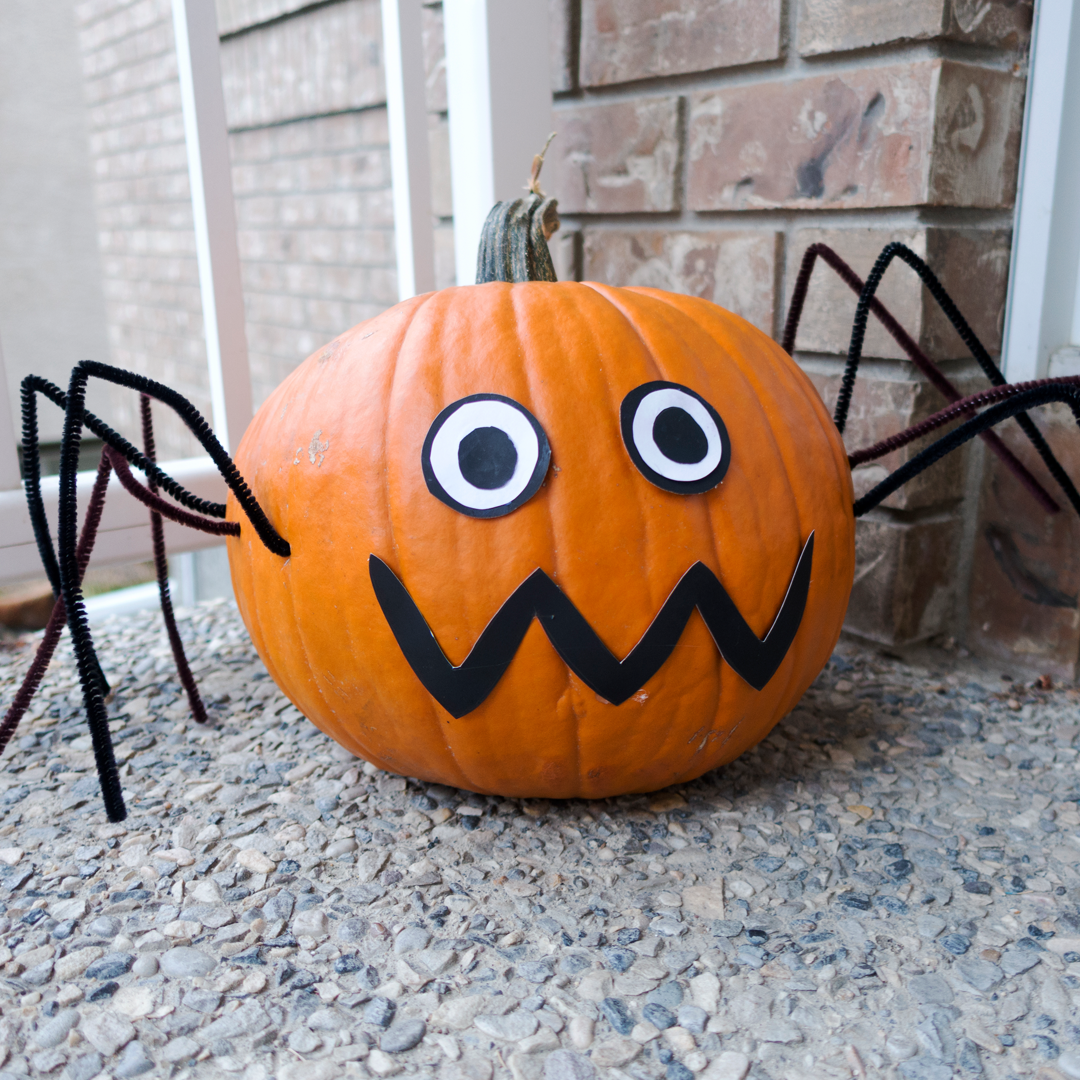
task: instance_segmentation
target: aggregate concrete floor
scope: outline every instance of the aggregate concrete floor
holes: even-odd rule
[[[942,652],[911,662],[844,644],[800,705],[760,747],[727,768],[655,795],[563,804],[484,797],[382,773],[340,751],[279,694],[255,655],[233,605],[221,603],[182,613],[181,627],[214,722],[204,729],[190,721],[156,612],[117,619],[96,631],[104,667],[117,691],[110,707],[131,816],[120,826],[105,822],[71,656],[63,644],[40,696],[0,768],[0,1080],[39,1075],[75,1080],[142,1076],[302,1080],[391,1075],[514,1080],[815,1078],[1080,1078],[1080,779],[1077,774],[1080,693],[1013,682]],[[29,661],[36,636],[1,646],[0,701],[6,706]]]

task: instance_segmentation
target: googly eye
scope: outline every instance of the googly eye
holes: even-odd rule
[[[422,470],[429,492],[455,510],[471,517],[492,518],[510,513],[534,495],[542,483],[550,462],[550,447],[543,429],[531,413],[512,399],[494,394],[477,394],[456,401],[440,412],[428,431],[422,451]]]
[[[725,425],[716,410],[698,394],[683,385],[656,380],[638,387],[624,398],[620,412],[622,436],[629,455],[640,472],[653,484],[665,490],[682,494],[702,493],[713,488],[723,479],[730,462],[730,443]]]

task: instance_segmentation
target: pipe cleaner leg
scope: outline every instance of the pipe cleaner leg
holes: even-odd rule
[[[72,372],[67,393],[39,376],[28,376],[23,383],[24,428],[32,462],[26,489],[31,518],[46,573],[56,577],[62,616],[54,609],[58,622],[65,617],[70,630],[106,812],[111,822],[125,819],[126,815],[104,702],[108,688],[102,676],[83,607],[79,551],[76,540],[78,458],[84,426],[104,441],[106,458],[127,491],[159,516],[216,535],[240,535],[240,523],[226,521],[226,504],[207,501],[186,490],[147,456],[85,408],[86,385],[91,375],[163,402],[179,414],[215,464],[259,539],[271,552],[288,559],[291,549],[288,541],[278,533],[206,421],[186,398],[154,380],[93,361],[82,361]],[[53,549],[41,494],[35,396],[39,392],[65,411],[59,483],[58,552]],[[166,590],[167,622],[179,669],[197,718],[201,703],[181,648]],[[50,648],[42,650],[16,711],[20,718],[38,684],[59,633],[59,626],[53,628]],[[195,514],[165,501],[158,493],[134,480],[127,463],[131,462],[144,472],[149,480]],[[155,560],[160,580],[166,569],[163,534],[159,531],[155,543]],[[19,721],[14,713],[9,713],[11,732]],[[150,450],[153,454],[152,430],[148,429]]]
[[[41,492],[40,444],[37,417],[37,393],[50,384],[35,376],[28,376],[22,381],[21,390],[23,463],[24,485],[32,527],[40,557],[57,602],[61,599],[61,585],[58,565]],[[112,690],[95,656],[96,675],[103,697],[107,697]]]
[[[55,601],[43,638],[38,647],[33,661],[0,726],[0,755],[4,751],[38,690],[53,656],[66,622],[66,611],[62,597],[58,597]],[[103,451],[79,541],[77,556],[80,579],[84,576],[94,544],[103,509],[111,469],[107,453]]]
[[[176,622],[171,598],[162,515],[155,510],[151,510],[150,516],[154,559],[160,598],[161,609],[179,678],[187,696],[193,717],[199,723],[206,723],[208,715],[187,661],[183,645]],[[156,461],[156,454],[151,409],[151,399],[145,394],[140,394],[140,405],[145,456],[151,461]],[[157,493],[158,486],[152,477],[148,477],[147,486],[151,493]]]
[[[871,302],[886,270],[894,258],[899,258],[915,271],[994,387],[1007,385],[1006,379],[932,270],[918,255],[899,242],[892,242],[883,249],[866,280],[856,308],[847,361],[841,383],[834,418],[838,430],[843,434],[864,342]],[[1040,456],[1056,482],[1074,508],[1080,509],[1080,493],[1030,418],[1022,409],[1012,415]]]
[[[98,663],[86,616],[76,554],[77,477],[88,375],[81,365],[73,369],[69,386],[61,446],[58,537],[59,543],[58,561],[63,599],[72,640],[106,813],[111,822],[123,821],[127,816],[108,721],[104,698],[97,675]]]
[[[965,415],[975,408],[990,406],[941,437],[899,467],[854,504],[855,517],[865,514],[905,483],[966,442],[1004,420],[1022,415],[1027,409],[1057,402],[1067,403],[1080,425],[1080,376],[1067,376],[1025,383],[1000,385],[961,400],[897,435],[849,456],[849,462],[854,465],[873,460]],[[1069,497],[1073,508],[1080,516],[1080,497]],[[1066,493],[1075,492],[1070,479]]]

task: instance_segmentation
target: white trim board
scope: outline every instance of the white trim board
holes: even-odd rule
[[[113,474],[110,482],[91,565],[138,561],[150,558],[153,554],[148,508],[127,493]],[[0,585],[44,576],[22,487],[0,493],[0,521],[4,522],[0,535]],[[163,470],[199,497],[220,502],[226,500],[226,484],[208,456],[162,463]],[[224,541],[223,537],[197,531],[166,520],[164,524],[166,545],[170,553],[220,546]],[[54,544],[59,496],[59,477],[51,476],[42,479],[42,494]],[[80,527],[95,477],[94,472],[83,472],[78,477]]]

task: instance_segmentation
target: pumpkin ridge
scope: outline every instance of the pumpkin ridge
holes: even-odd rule
[[[796,488],[777,439],[773,423],[764,406],[764,396],[752,377],[744,369],[736,350],[718,341],[714,333],[691,318],[677,305],[661,295],[656,295],[661,291],[636,288],[614,291],[631,293],[635,299],[655,302],[661,308],[678,315],[678,323],[665,319],[665,324],[683,340],[700,335],[705,336],[711,345],[722,352],[731,369],[728,379],[738,377],[749,408],[755,411],[758,421],[755,437],[768,442],[771,459],[784,463],[784,493],[800,533],[794,548],[796,559],[809,531],[805,531],[799,502],[794,493]],[[723,583],[725,576],[731,584],[731,571],[722,554],[714,545],[712,552],[715,563],[714,571]],[[783,595],[776,600],[768,596],[764,605],[760,599],[755,606],[764,606],[770,613],[766,615],[767,623],[760,632],[767,633]],[[754,532],[761,532],[763,508],[755,504],[754,509],[757,515]],[[709,522],[710,536],[716,536],[713,516],[703,504],[703,511]],[[701,350],[688,342],[687,347],[700,365],[704,363],[701,357]],[[732,456],[740,452],[733,439]],[[633,308],[619,304],[620,309],[632,312]],[[644,343],[650,355],[654,355],[646,339]],[[632,314],[628,314],[628,319],[633,322]]]
[[[835,439],[835,425],[819,394],[803,370],[786,351],[782,357],[776,357],[772,367],[788,385],[796,387],[811,412],[815,415],[819,428],[830,448],[838,481],[836,491],[842,491],[850,479],[851,473],[843,447],[842,440]],[[626,290],[638,293],[647,294],[685,315],[690,316],[683,304],[706,308],[706,313],[713,305],[702,298],[637,287]]]
[[[311,647],[302,635],[308,620],[297,620],[293,583],[290,576],[289,585],[283,590],[287,595],[289,604],[293,614],[293,622],[298,628],[300,650],[310,674],[310,679],[321,706],[320,712],[329,731],[325,732],[337,740],[337,732],[343,733],[348,741],[367,752],[364,741],[347,728],[347,719],[340,715],[311,660]],[[306,415],[307,408],[313,400],[319,400],[324,393],[325,381],[333,378],[330,369],[324,369],[315,381],[304,386],[302,394],[289,403],[302,415]],[[347,618],[341,618],[341,629],[349,646],[349,652],[353,655],[358,655],[354,645],[354,638]],[[345,347],[346,351],[356,337],[354,328],[347,335],[350,340]],[[329,689],[335,685],[327,678]]]
[[[391,405],[397,394],[401,355],[416,324],[419,313],[433,303],[439,293],[434,292],[427,295],[415,308],[402,330],[393,350],[391,371],[386,392],[384,414],[389,415]],[[433,699],[429,699],[427,711],[428,726],[434,726],[448,758],[463,783],[459,785],[471,790],[475,789],[468,772],[458,757],[451,742],[449,731],[444,729],[439,707]],[[400,562],[397,558],[399,549],[394,526],[393,503],[389,487],[389,475],[386,432],[380,439],[381,470],[383,493],[382,505],[385,509],[385,519],[391,548],[400,569]],[[442,369],[438,368],[440,392],[443,386]]]
[[[667,376],[654,350],[619,296],[620,291],[617,287],[601,285],[597,283],[582,283],[609,303],[619,314],[638,340],[653,369],[653,374],[656,379],[663,379]],[[656,588],[650,579],[647,583],[649,591],[649,607],[655,611],[659,603]],[[655,542],[647,525],[643,542],[645,562],[648,563],[649,550]],[[612,390],[611,382],[607,379],[608,403],[614,415],[618,415],[621,402],[613,400],[611,396]],[[640,497],[636,500],[640,510],[641,502]]]
[[[589,717],[589,703],[586,697],[591,691],[567,668],[567,680],[575,726],[578,788],[586,798],[590,787],[588,773],[589,769],[582,743],[582,725]],[[638,341],[652,373],[658,377],[663,375],[655,354],[623,307],[612,299],[605,288],[597,288],[591,283],[580,283],[590,290],[592,294],[611,307],[618,315],[622,323],[629,328]],[[608,410],[612,416],[618,417],[621,400],[616,400],[612,380],[605,374],[601,380],[607,396]],[[649,606],[654,612],[657,606],[654,586],[647,574],[641,581],[648,593]],[[647,534],[642,541],[646,553],[655,542]],[[573,707],[574,698],[580,699],[581,709]],[[603,634],[606,646],[611,647],[610,638]],[[618,363],[618,357],[612,357],[608,363]],[[650,620],[646,620],[642,633],[648,628]],[[582,305],[575,304],[576,310],[581,310]],[[640,514],[640,495],[637,500]],[[591,337],[596,340],[595,331]]]
[[[642,317],[655,316],[662,313],[638,300],[638,294],[647,301],[655,299],[651,294],[595,283],[582,283],[610,304],[639,342],[656,379],[667,379],[670,373],[639,323]],[[637,502],[642,518],[647,522],[643,541],[643,563],[650,564],[649,551],[665,547],[663,535],[657,536],[656,528],[643,506],[644,489],[638,488]],[[706,504],[695,502],[698,529],[703,520],[708,530],[710,549],[715,564],[719,567],[722,563],[716,543],[714,522]],[[715,688],[712,693],[712,715],[716,715],[723,697],[723,679],[735,675],[718,657],[713,660],[715,675]],[[655,612],[667,597],[671,587],[653,581],[651,575],[645,575],[643,579],[648,591],[650,611]],[[661,316],[666,326],[673,328],[695,366],[702,367],[705,363],[699,350],[687,342],[683,327],[674,326],[664,311]],[[622,401],[612,401],[610,396],[613,389],[611,380],[605,380],[609,396],[609,406],[617,416]],[[645,789],[668,786],[679,778],[673,775],[658,785],[648,781],[643,782]],[[700,613],[695,610],[680,635],[680,642],[695,619],[704,626]],[[668,680],[664,668],[653,676],[663,684]],[[638,303],[630,305],[625,298],[627,292],[633,292]],[[757,395],[747,386],[748,396],[756,401]],[[642,634],[651,623],[646,619]],[[680,572],[685,572],[689,566],[683,566]]]
[[[782,467],[785,482],[783,487],[800,541],[807,535],[807,524],[804,519],[804,509],[796,495],[798,477],[792,475],[791,466],[778,441],[772,420],[765,408],[767,397],[763,392],[764,379],[757,378],[741,364],[743,352],[718,341],[714,329],[716,317],[705,324],[695,319],[673,298],[653,290],[633,289],[623,290],[643,299],[654,301],[673,316],[664,319],[665,324],[683,341],[690,337],[689,350],[699,358],[702,351],[691,342],[694,337],[703,334],[725,355],[731,367],[730,379],[738,376],[749,404],[761,419],[759,438],[768,438],[771,459]],[[778,703],[789,699],[802,667],[793,653],[789,653],[774,676],[784,680],[783,690],[775,696]],[[761,606],[766,611],[763,632],[767,632],[783,596],[775,605],[772,597],[763,596]],[[718,565],[723,569],[725,561],[715,544],[716,524],[712,514],[707,514],[710,537],[714,540],[713,551]],[[722,699],[721,680],[734,674],[722,664],[717,679],[717,702]],[[770,357],[770,375],[777,375],[778,364]],[[735,732],[733,727],[721,745],[725,745]],[[778,713],[772,727],[787,710]],[[810,524],[808,529],[813,530],[818,526]]]
[[[573,719],[572,746],[574,758],[571,768],[572,775],[576,776],[577,791],[584,791],[583,760],[581,738],[581,728],[582,718],[572,704],[573,695],[578,692],[575,686],[575,676],[565,664],[564,694],[571,696],[570,713]],[[550,490],[544,506],[544,521],[551,568],[551,576],[557,583],[559,574],[559,550],[551,508],[552,501]],[[536,291],[532,290],[510,289],[510,300],[515,314],[514,323],[515,337],[523,355],[528,345],[521,332],[522,316],[530,314],[529,305],[525,303],[526,296]],[[537,394],[534,379],[534,364],[525,361],[522,365],[525,376],[529,400],[524,405],[536,415],[538,397],[546,402],[546,395]],[[557,720],[557,709],[552,718]],[[545,485],[551,478],[545,476]]]
[[[843,503],[842,494],[850,483],[850,470],[846,469],[846,454],[843,458],[845,468],[841,469],[842,444],[836,437],[834,425],[816,389],[802,370],[787,353],[782,351],[769,359],[772,375],[785,386],[788,395],[803,402],[807,411],[813,415],[828,450],[827,454],[821,454],[822,463],[829,461],[837,481],[834,490]],[[706,327],[716,320],[710,311],[711,305],[699,298],[663,294],[656,297],[663,303],[691,318],[694,316],[685,307],[701,308],[711,316]],[[792,659],[785,659],[788,668],[785,688],[779,699],[789,704],[777,719],[797,703],[796,691],[799,681],[799,668]],[[819,584],[832,578],[844,556],[838,549],[829,553],[829,567],[813,575]],[[759,381],[756,368],[745,374],[758,401],[764,397],[755,384]],[[838,626],[828,649],[829,654],[838,640],[842,627]],[[804,527],[802,511],[797,500],[796,505],[800,522],[800,527]],[[790,477],[790,466],[781,455],[786,474]],[[770,435],[774,434],[774,425],[769,424]],[[846,508],[842,505],[840,509],[842,514]],[[736,364],[742,369],[736,357]]]
[[[809,413],[813,415],[829,452],[821,455],[822,464],[828,457],[837,483],[830,489],[839,503],[840,514],[850,519],[849,507],[853,500],[853,495],[843,493],[850,492],[851,476],[842,442],[837,436],[833,422],[816,389],[802,370],[787,353],[773,343],[777,352],[771,364],[774,375],[786,388],[789,396],[804,403]],[[683,305],[703,309],[713,322],[709,303],[697,298],[665,294],[657,298],[678,310],[684,310]],[[828,555],[833,574],[845,558],[838,549]],[[760,400],[762,395],[756,388],[757,372],[754,368],[747,376]],[[853,525],[848,531],[853,544]],[[770,423],[770,433],[774,430]],[[836,641],[840,637],[837,630]]]
[[[296,611],[292,587],[282,590],[287,600],[290,616],[295,629],[296,639],[304,665],[307,669],[310,683],[313,687],[316,695],[323,706],[333,715],[334,711],[323,692],[311,662],[307,643],[304,638],[305,623],[296,617]],[[306,710],[300,709],[303,714],[307,716]]]

